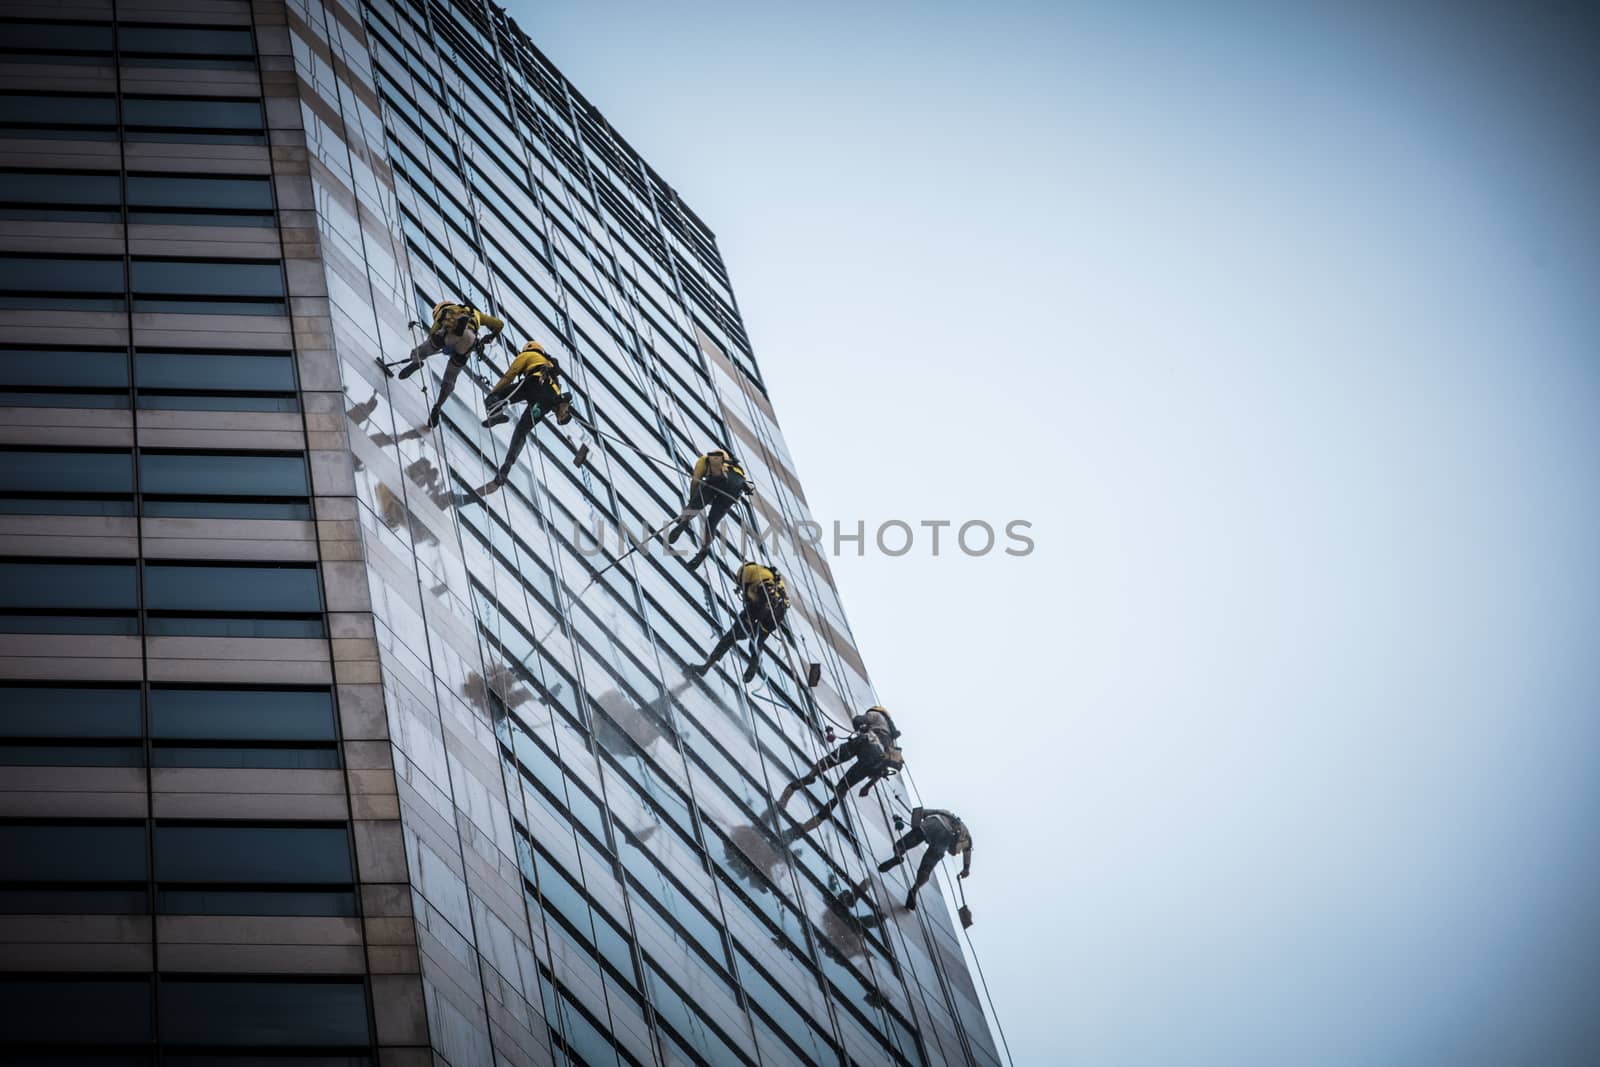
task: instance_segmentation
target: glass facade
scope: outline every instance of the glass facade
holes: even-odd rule
[[[584,531],[657,528],[680,508],[696,454],[729,447],[758,486],[752,520],[793,529],[811,519],[711,232],[501,10],[477,0],[85,0],[69,10],[27,3],[0,30],[0,220],[0,403],[12,426],[0,444],[0,764],[20,785],[0,795],[0,977],[32,1011],[0,1043],[40,1062],[232,1064],[999,1064],[999,1058],[936,885],[915,914],[901,910],[908,870],[877,876],[903,795],[891,781],[790,845],[772,799],[824,752],[822,726],[877,702],[821,555],[784,537],[750,550],[786,574],[796,647],[770,641],[751,687],[733,657],[701,680],[687,675],[732,621],[738,593],[716,568],[640,551],[610,570]],[[379,370],[412,350],[436,300],[465,300],[508,323],[483,355],[498,371],[532,338],[562,361],[586,426],[539,426],[499,493],[477,494],[507,453],[510,425],[485,429],[482,394],[465,375],[429,430],[446,356],[404,382]],[[24,925],[44,914],[99,932],[102,949],[39,947]],[[836,894],[872,874],[873,891],[847,909]],[[743,549],[724,537],[713,557],[727,570]],[[109,1006],[91,1021],[69,1000],[85,995]]]

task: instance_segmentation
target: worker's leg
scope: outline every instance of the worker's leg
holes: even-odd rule
[[[691,666],[688,670],[703,677],[726,653],[732,649],[739,639],[745,635],[742,615],[733,622],[728,631],[724,633],[706,661],[702,664]]]
[[[675,519],[666,539],[666,543],[670,545],[676,542],[688,529],[700,509],[691,503],[685,506]]]
[[[428,356],[442,350],[444,346],[444,337],[442,333],[432,333],[408,355],[410,362],[398,372],[398,376],[401,380],[407,378],[419,370]]]
[[[445,403],[454,390],[456,381],[468,361],[468,356],[459,356],[452,354],[443,376],[438,395],[431,410],[428,422],[428,426],[437,426]]]
[[[911,849],[924,842],[925,838],[923,832],[920,828],[913,828],[895,842],[893,856],[889,859],[884,861],[878,865],[879,871],[886,873],[893,869],[901,863],[905,854]]]
[[[918,869],[917,874],[906,898],[905,905],[908,910],[915,910],[915,899],[919,890],[930,878],[945,854],[945,849],[934,847],[931,842],[926,850]]]
[[[530,403],[525,406],[522,416],[514,428],[508,450],[497,474],[497,480],[504,483],[513,464],[519,455],[532,431],[539,413],[537,406]]]
[[[762,648],[769,631],[764,628],[758,628],[755,640],[746,669],[742,676],[742,681],[746,683],[752,681],[758,672],[760,665]]]
[[[857,760],[850,768],[835,787],[830,797],[811,818],[797,827],[793,835],[797,837],[811,831],[824,823],[848,790],[868,776],[870,772],[862,761]]]
[[[824,755],[804,775],[788,784],[779,798],[779,807],[785,806],[795,791],[815,781],[822,772],[838,766],[851,755],[853,741],[848,741],[831,752]]]
[[[712,489],[713,498],[703,534],[699,551],[688,562],[688,566],[692,568],[697,567],[708,555],[714,542],[716,528],[731,505],[721,497],[715,495],[718,490]]]

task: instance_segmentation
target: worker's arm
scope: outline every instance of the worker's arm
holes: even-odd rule
[[[693,471],[691,483],[691,491],[700,484],[704,477],[708,466],[708,457],[703,455],[696,460]]]
[[[963,867],[959,875],[960,878],[966,878],[970,875],[971,865],[972,846],[970,840],[963,852]]]
[[[480,344],[498,337],[505,326],[505,322],[501,319],[483,312],[479,312],[479,324],[488,331],[486,336],[479,342]]]
[[[498,391],[502,389],[524,373],[530,361],[530,356],[524,354],[517,357],[511,364],[505,373],[491,391]]]

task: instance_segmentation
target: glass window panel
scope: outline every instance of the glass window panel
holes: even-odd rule
[[[124,120],[129,127],[156,127],[178,129],[262,130],[264,126],[262,104],[256,100],[225,100],[182,97],[130,97],[124,97]]]
[[[119,258],[26,256],[22,255],[0,255],[0,290],[68,295],[75,294],[121,294],[124,290],[122,262]]]
[[[364,985],[358,981],[211,981],[182,978],[163,978],[159,1008],[162,1042],[170,1044],[237,1046],[357,1046],[370,1044]]]
[[[163,889],[157,892],[158,913],[180,915],[263,915],[352,916],[356,914],[354,892],[333,890],[293,891],[196,889]]]
[[[110,95],[86,94],[82,95],[0,92],[0,124],[28,127],[37,126],[99,126],[114,127],[117,122],[116,99]]]
[[[145,586],[147,606],[150,610],[237,612],[278,612],[307,613],[321,611],[321,600],[315,567],[253,567],[218,565],[184,566],[152,563],[145,566]]]
[[[264,178],[229,178],[162,175],[130,175],[127,180],[127,199],[130,207],[197,208],[216,210],[271,210],[273,206],[271,182]],[[0,180],[0,190],[5,184]]]
[[[152,494],[304,497],[310,493],[305,460],[303,455],[168,453],[146,451],[140,454],[140,487],[142,492]]]
[[[28,387],[126,389],[128,385],[127,355],[124,350],[56,349],[27,347],[0,350],[0,388],[24,388]]]
[[[146,976],[132,979],[61,979],[43,976],[0,978],[0,1003],[6,1006],[0,1013],[0,1041],[22,1043],[120,1044],[151,1041],[150,983]]]
[[[132,265],[132,288],[136,294],[156,296],[282,298],[284,289],[281,270],[278,261],[253,262],[189,260],[135,259]]]
[[[138,737],[142,734],[139,690],[135,688],[94,688],[26,686],[0,688],[0,736],[51,738],[115,738]]]
[[[146,879],[146,838],[144,824],[82,824],[38,822],[34,823],[0,823],[0,882],[27,882],[142,881]]]
[[[42,888],[18,888],[0,889],[0,914],[36,915],[43,914],[149,914],[148,894],[144,888],[63,889],[58,884]]]
[[[234,883],[347,883],[353,878],[348,835],[344,826],[319,826],[157,825],[155,837],[156,874],[159,881]]]
[[[35,22],[6,19],[0,22],[0,53],[19,52],[110,53],[112,49],[112,34],[110,25],[84,22]]]
[[[179,26],[138,26],[118,25],[118,45],[123,54],[173,54],[222,57],[252,57],[255,51],[250,30],[244,29]]]
[[[292,392],[296,387],[292,358],[287,354],[262,354],[151,352],[141,351],[135,354],[135,380],[139,390],[229,390],[271,392]]]
[[[70,451],[15,449],[0,449],[0,493],[32,494],[37,493],[73,493],[132,494],[133,486],[131,454],[125,451]]]
[[[20,205],[87,206],[119,208],[121,197],[119,178],[116,174],[65,172],[34,173],[22,172],[0,172],[0,203],[7,206]]]
[[[336,738],[331,694],[324,690],[152,689],[150,693],[150,735],[159,739],[216,740],[329,741]]]
[[[61,609],[117,609],[132,610],[138,607],[134,565],[130,563],[62,563],[53,561],[35,560],[26,562],[10,561],[0,562],[0,607],[14,609],[42,608]]]
[[[337,769],[340,765],[337,749],[331,746],[312,747],[293,746],[234,747],[210,745],[162,746],[154,747],[150,755],[150,765],[161,767],[196,767]],[[142,749],[139,754],[142,763]]]

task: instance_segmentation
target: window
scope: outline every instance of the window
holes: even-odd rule
[[[119,311],[125,309],[125,289],[123,260],[119,257],[14,255],[0,255],[0,308],[32,308]]]
[[[130,223],[194,223],[199,224],[269,226],[273,224],[273,196],[270,179],[254,177],[212,177],[132,174],[127,178],[127,199]]]
[[[55,138],[115,140],[117,127],[117,106],[115,98],[109,94],[37,93],[0,92],[0,136],[35,138]]]
[[[101,766],[141,766],[144,762],[139,689],[131,687],[0,686],[0,765]]]
[[[259,99],[218,99],[190,97],[123,96],[124,129],[128,140],[186,142],[264,144],[264,112]]]
[[[322,604],[316,567],[309,565],[184,564],[149,562],[144,567],[148,633],[231,636],[284,637],[322,637],[325,633],[321,614]]]
[[[141,451],[139,463],[142,514],[154,516],[310,519],[309,480],[304,454],[240,453],[205,453]]]
[[[129,452],[74,449],[35,449],[0,447],[0,512],[42,514],[133,515],[133,479],[132,458]]]
[[[328,690],[171,688],[154,687],[149,695],[150,735],[154,744],[150,761],[157,766],[338,768],[339,764],[332,697]]]
[[[0,23],[0,56],[9,62],[48,62],[54,64],[105,62],[112,52],[112,34],[110,25],[102,23],[4,19]]]
[[[346,826],[226,824],[158,824],[155,833],[155,858],[159,910],[165,914],[208,914],[355,915],[353,863]]]
[[[285,310],[283,279],[278,261],[218,261],[150,258],[132,260],[132,289],[135,311],[171,311],[222,314],[282,314]]]
[[[365,985],[359,980],[340,979],[238,980],[162,976],[159,1003],[159,1025],[164,1045],[282,1047],[363,1047],[370,1044]]]
[[[146,829],[142,822],[92,822],[31,820],[0,822],[0,911],[13,914],[86,913],[128,914],[148,911]]]
[[[169,409],[299,411],[293,358],[284,352],[221,352],[139,351],[134,358],[139,407]]]
[[[128,406],[129,376],[126,351],[122,349],[63,348],[45,345],[0,346],[0,406],[114,408]]]
[[[5,632],[131,634],[138,633],[138,596],[135,564],[116,561],[0,560],[0,629]]]
[[[121,222],[121,179],[114,173],[26,171],[15,170],[0,172],[0,218],[81,221]]]
[[[0,977],[0,1001],[7,1009],[0,1013],[0,1043],[97,1045],[146,1043],[152,1040],[151,984],[147,976],[120,978],[89,978],[37,975]]]
[[[117,28],[119,54],[124,62],[145,66],[198,67],[236,69],[253,69],[255,50],[250,29],[167,25],[140,25],[120,24]]]

